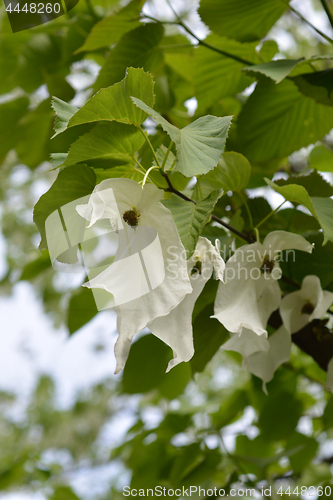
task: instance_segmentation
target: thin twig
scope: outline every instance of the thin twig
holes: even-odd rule
[[[333,44],[333,39],[328,36],[319,29],[317,28],[309,21],[298,11],[291,6],[289,4],[289,9],[295,14],[304,22],[307,24],[315,31],[327,41],[332,44]]]
[[[257,229],[273,215],[282,207],[285,202],[286,204],[286,200],[284,200],[277,208],[273,210],[263,219],[254,227],[257,228]]]
[[[223,220],[212,214],[210,216],[212,220],[216,221],[227,229],[232,232],[245,241],[250,244],[254,242],[253,241],[251,237],[239,231],[238,230],[227,223],[223,221]]]
[[[247,66],[255,64],[252,62],[247,60],[223,50],[202,40],[196,35],[192,32],[190,28],[183,22],[172,8],[172,9],[177,17],[178,21],[161,21],[147,14],[143,13],[143,17],[154,21],[163,24],[169,24],[176,25],[180,26],[198,42],[198,44],[216,52],[224,56],[232,59]]]
[[[212,220],[216,221],[217,222],[236,235],[248,243],[253,243],[252,238],[241,232],[227,223],[223,221],[223,220],[212,214],[210,216]],[[196,202],[173,187],[173,186],[169,178],[167,173],[165,172],[160,171],[163,176],[165,179],[168,185],[167,191],[173,193],[179,197],[185,200],[193,203],[196,204]]]
[[[333,17],[329,7],[326,1],[327,0],[320,0],[323,7],[326,13],[330,23],[333,29]]]

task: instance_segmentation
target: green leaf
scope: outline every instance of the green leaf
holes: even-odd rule
[[[276,462],[281,458],[281,454],[274,455],[274,448],[271,442],[260,435],[253,439],[249,439],[249,437],[245,435],[238,435],[236,439],[236,458],[238,462],[241,461],[242,467],[247,473],[254,473],[258,479],[265,477],[264,471],[268,464]]]
[[[291,435],[287,442],[286,446],[286,450],[294,449],[299,446],[303,447],[297,452],[292,454],[291,454],[289,458],[293,471],[293,473],[297,474],[301,473],[310,462],[316,455],[319,444],[314,438],[296,432]]]
[[[25,265],[23,269],[22,273],[19,280],[28,280],[30,281],[43,272],[51,267],[50,257],[47,251],[44,251],[41,256]]]
[[[40,249],[47,248],[47,244],[45,230],[45,221],[53,212],[70,202],[85,196],[91,193],[95,186],[95,174],[91,169],[85,166],[74,166],[60,171],[56,180],[51,187],[38,201],[34,208],[34,221],[41,235]]]
[[[280,186],[276,183],[269,180],[269,179],[265,178],[265,180],[270,187],[280,194],[288,201],[305,206],[311,213],[315,218],[316,216],[314,207],[310,197],[307,191],[304,187],[300,185],[292,184],[284,186]]]
[[[324,246],[328,240],[333,241],[333,199],[321,197],[310,197],[306,189],[300,185],[292,184],[281,187],[268,179],[265,179],[268,184],[276,191],[282,195],[287,200],[305,206],[318,221],[323,229],[324,237]]]
[[[20,98],[6,102],[0,104],[0,134],[1,138],[0,147],[0,159],[7,154],[8,151],[14,147],[15,147],[17,138],[16,130],[17,123],[25,114],[27,110],[29,104],[29,100],[25,97],[20,97]]]
[[[180,454],[175,460],[172,467],[170,474],[170,479],[174,485],[174,483],[179,484],[179,482],[200,465],[205,459],[205,453],[201,450],[200,443],[193,443],[189,445],[181,448]]]
[[[278,83],[279,83],[290,74],[297,85],[298,77],[302,78],[304,75],[304,71],[308,68],[312,68],[312,64],[316,61],[329,59],[333,57],[332,55],[320,55],[318,56],[313,56],[307,59],[303,58],[295,59],[280,59],[263,63],[263,64],[254,65],[243,68],[246,73],[256,76],[258,73],[266,76]],[[323,83],[329,84],[329,78],[323,79],[319,72],[311,72],[312,77],[319,85]],[[318,74],[318,78],[314,76]],[[299,86],[299,87],[302,92],[301,86]],[[310,97],[314,97],[311,94]],[[306,92],[304,92],[307,96]]]
[[[170,400],[174,399],[178,396],[183,393],[186,387],[191,380],[192,374],[191,368],[189,363],[182,362],[173,368],[168,373],[164,374],[163,378],[158,388],[161,395],[165,397]]]
[[[56,97],[53,97],[52,102],[52,106],[56,114],[56,118],[54,126],[55,133],[53,137],[54,137],[64,131],[67,127],[70,119],[79,109],[74,106],[69,104]]]
[[[220,322],[210,317],[214,314],[213,309],[213,303],[205,307],[195,318],[193,322],[193,336],[195,353],[190,362],[193,374],[198,372],[202,372],[207,364],[213,357],[219,349],[222,344],[229,338],[229,333]]]
[[[322,417],[324,428],[324,430],[327,430],[333,427],[333,396],[331,396],[328,401],[325,407],[325,409]]]
[[[297,265],[290,266],[288,263],[281,263],[283,273],[294,280],[298,283],[301,284],[305,276],[309,275],[309,270],[311,270],[311,274],[317,275],[320,279],[322,288],[333,291],[333,261],[331,257],[333,253],[333,243],[329,242],[324,246],[322,246],[323,235],[319,233],[316,234],[308,235],[307,238],[310,242],[315,244],[314,248],[311,254],[305,253],[307,252],[296,251],[294,260]]]
[[[233,422],[237,418],[241,415],[244,410],[249,404],[249,399],[246,391],[242,389],[238,389],[232,393],[230,397],[223,401],[218,411],[212,414],[212,420],[214,427],[220,429],[225,426]]]
[[[195,51],[193,66],[193,79],[195,90],[195,95],[198,101],[199,106],[203,109],[214,103],[219,99],[236,94],[242,91],[253,82],[252,78],[240,71],[244,66],[244,64],[229,57],[223,55],[204,46],[199,46]],[[254,63],[260,62],[259,55],[255,50],[257,43],[242,43],[215,35],[209,35],[204,41],[224,51]]]
[[[56,488],[54,492],[50,498],[50,500],[81,500],[77,496],[72,490],[72,489],[66,486],[61,486]]]
[[[240,191],[246,187],[250,179],[251,173],[251,166],[247,159],[241,154],[234,152],[227,152],[223,154],[217,167],[207,174],[198,179],[198,191],[202,190],[206,193],[208,189],[210,190],[219,188],[224,190],[225,192],[230,191]]]
[[[333,154],[330,149],[323,145],[319,145],[312,149],[308,159],[310,167],[322,172],[333,172]]]
[[[140,26],[139,16],[144,2],[143,0],[132,0],[130,3],[116,13],[105,17],[100,21],[94,25],[84,43],[76,52],[77,53],[85,51],[93,51],[113,44],[119,40],[125,33],[139,26]]]
[[[144,68],[147,72],[161,62],[162,53],[157,48],[163,36],[164,31],[161,23],[148,23],[137,28],[127,33],[120,39],[118,43],[111,51],[102,68],[94,85],[94,89],[97,90],[103,87],[108,87],[113,84],[120,81],[124,78],[128,67]]]
[[[304,58],[297,59],[280,59],[257,65],[250,66],[243,68],[243,71],[252,75],[258,73],[262,74],[272,79],[277,83],[281,82],[295,67],[300,62],[304,60]]]
[[[217,34],[242,41],[247,41],[258,40],[263,38],[288,7],[288,2],[277,0],[234,0],[231,2],[228,0],[201,0],[199,10],[199,14],[204,23],[213,31]]]
[[[143,172],[138,171],[135,164],[127,164],[122,166],[105,169],[99,168],[95,168],[94,171],[96,175],[96,184],[100,183],[103,180],[110,178],[128,178],[134,180],[138,182],[142,180],[144,176]]]
[[[249,160],[255,162],[265,162],[269,160],[282,158],[301,148],[319,140],[333,128],[333,114],[329,107],[317,103],[312,99],[305,97],[290,80],[285,80],[278,84],[268,79],[257,83],[256,89],[245,104],[238,120],[238,136],[242,151]]]
[[[128,68],[124,79],[110,87],[100,90],[79,110],[70,119],[68,123],[68,128],[85,123],[101,121],[115,121],[129,124],[140,125],[149,116],[132,103],[131,96],[142,99],[152,107],[154,104],[154,95],[153,90],[154,84],[152,76],[141,69],[133,68]]]
[[[333,241],[333,199],[329,198],[313,197],[311,199],[313,203],[316,215],[319,222],[323,230],[324,236],[324,240],[323,245],[325,245],[328,240]]]
[[[206,198],[195,204],[184,200],[173,194],[170,199],[163,200],[163,204],[171,211],[173,217],[182,242],[187,252],[187,259],[190,258],[194,251],[199,237],[204,227],[210,219],[210,215],[214,209],[216,203],[223,193],[222,189],[213,192]]]
[[[16,146],[15,148],[20,161],[31,168],[36,168],[41,162],[49,160],[49,141],[52,131],[53,113],[50,107],[50,102],[48,98],[39,104],[37,108],[26,114],[20,121],[17,131]]]
[[[268,440],[279,440],[284,439],[293,432],[302,413],[302,404],[292,393],[286,392],[280,392],[268,397],[261,411],[258,424],[262,432],[262,436]]]
[[[176,158],[172,151],[169,151],[166,161],[164,165],[164,171],[166,171],[170,170],[173,166],[176,160]],[[163,165],[167,151],[167,148],[162,144],[158,149],[156,152],[156,155],[161,166]],[[152,165],[156,165],[156,161],[154,160]]]
[[[95,302],[94,297],[92,290],[85,287],[81,287],[78,292],[73,294],[69,302],[67,320],[67,326],[69,330],[70,336],[74,333],[87,323],[97,314],[98,310]]]
[[[187,177],[205,173],[213,169],[219,160],[223,152],[232,117],[218,117],[207,115],[196,120],[182,129],[179,129],[167,121],[156,111],[138,99],[133,98],[133,102],[141,109],[145,111],[156,120],[169,135],[176,145],[177,155],[175,170],[179,171]]]
[[[172,369],[169,373],[165,373],[169,361],[172,357],[172,352],[170,348],[152,334],[148,334],[138,340],[132,344],[127,362],[126,363],[123,374],[122,387],[123,392],[130,394],[145,393],[157,387],[165,397],[172,399],[182,393],[190,378],[190,371],[187,363],[183,363]],[[176,369],[175,373],[171,373]]]
[[[98,124],[89,132],[78,139],[71,147],[67,158],[63,165],[70,165],[82,162],[92,164],[95,166],[104,166],[108,167],[112,166],[112,159],[115,166],[119,166],[125,163],[133,162],[133,156],[144,143],[144,137],[135,126],[114,122],[104,122]]]
[[[307,175],[290,176],[287,180],[281,179],[274,182],[280,186],[284,186],[294,184],[300,185],[304,187],[309,195],[310,196],[328,197],[333,196],[333,186],[326,181],[318,172],[315,171]]]
[[[72,86],[68,83],[66,79],[62,76],[55,74],[50,75],[46,74],[45,76],[45,80],[49,94],[59,98],[66,102],[72,100],[75,96],[76,92]]]
[[[317,102],[329,106],[333,106],[332,91],[333,93],[333,69],[330,68],[325,70],[311,73],[307,73],[296,76],[292,78],[295,83],[301,92],[305,95],[313,99]]]

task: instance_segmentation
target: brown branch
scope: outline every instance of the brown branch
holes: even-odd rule
[[[212,220],[216,221],[217,222],[230,231],[248,243],[253,243],[253,239],[249,236],[239,231],[213,214],[210,215],[210,216]],[[192,199],[188,197],[173,187],[173,186],[168,176],[167,172],[162,172],[161,170],[161,173],[165,179],[168,185],[167,192],[170,192],[185,200],[194,203],[192,204],[196,204],[196,202]]]

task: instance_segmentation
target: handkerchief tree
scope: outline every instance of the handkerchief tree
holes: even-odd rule
[[[64,297],[60,292],[53,309],[59,310],[71,336],[103,314],[117,315],[117,339],[110,359],[121,394],[141,394],[134,426],[114,453],[132,472],[131,487],[137,490],[163,485],[170,489],[182,486],[223,487],[228,494],[237,483],[260,494],[263,484],[273,498],[282,493],[307,496],[300,486],[316,482],[318,496],[333,486],[328,463],[333,461],[319,447],[325,433],[331,437],[333,425],[333,245],[333,7],[320,0],[326,29],[313,26],[311,19],[286,0],[200,0],[196,15],[202,22],[199,27],[172,0],[161,3],[132,0],[107,12],[97,1],[87,1],[88,12],[79,10],[65,25],[44,34],[54,51],[42,50],[33,36],[23,51],[17,50],[18,73],[31,58],[32,73],[22,91],[32,93],[31,102],[23,95],[11,101],[0,101],[0,115],[9,120],[0,153],[10,163],[12,132],[17,132],[16,160],[33,169],[51,158],[52,165],[44,176],[54,181],[35,204],[33,218],[41,237],[38,257],[27,264],[20,278],[37,279],[46,269],[54,274],[78,272],[83,281]],[[79,90],[74,98],[68,87],[79,67],[90,69],[93,76],[86,93]],[[248,415],[252,425],[234,439],[224,440],[225,427]],[[146,406],[157,406],[162,416],[158,424],[149,428],[139,411]],[[295,42],[289,55],[273,38],[283,29]],[[40,142],[38,154],[27,153],[33,123]],[[47,86],[50,99],[35,105],[41,85]],[[0,48],[0,68],[5,60],[6,46]],[[42,135],[54,125],[53,138]],[[13,90],[5,78],[3,93]],[[35,70],[42,57],[45,67]],[[54,64],[47,61],[60,52]],[[194,7],[188,1],[189,15]]]

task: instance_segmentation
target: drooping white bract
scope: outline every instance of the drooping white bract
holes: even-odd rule
[[[291,344],[291,337],[287,330],[282,326],[267,339],[265,336],[259,336],[254,332],[250,330],[244,329],[242,335],[232,334],[229,340],[222,345],[222,349],[238,352],[243,356],[243,368],[247,367],[250,372],[263,380],[263,389],[267,394],[266,383],[272,379],[277,368],[284,362],[290,360]]]
[[[284,325],[290,334],[297,332],[301,329],[308,323],[315,319],[321,319],[333,302],[333,293],[328,291],[323,291],[318,276],[312,275],[308,275],[303,280],[301,289],[285,296],[282,300],[280,308],[280,312]]]
[[[250,356],[256,352],[261,351],[266,353],[269,349],[269,343],[267,338],[263,335],[259,336],[254,332],[252,330],[244,329],[241,335],[235,333],[231,334],[230,339],[224,343],[221,347],[222,350],[230,351],[234,351],[239,353],[243,356],[243,360],[242,365],[245,369],[247,365],[247,360]]]
[[[267,352],[263,351],[258,351],[254,353],[247,358],[247,368],[252,373],[263,380],[263,390],[267,395],[266,383],[272,380],[275,372],[279,366],[285,362],[289,361],[292,346],[291,337],[283,325],[279,329],[270,336],[267,340],[269,344],[269,348]]]
[[[96,187],[87,205],[76,206],[78,213],[91,222],[104,218],[109,218],[114,230],[119,231],[119,243],[114,263],[85,285],[90,288],[102,288],[113,294],[115,304],[114,308],[118,315],[117,325],[119,336],[115,348],[115,353],[117,362],[116,374],[124,367],[133,337],[137,332],[143,329],[155,318],[166,315],[181,302],[186,294],[193,292],[187,270],[186,253],[179,236],[171,212],[159,202],[163,196],[163,191],[152,184],[146,184],[143,188],[133,180],[116,178],[103,181]],[[116,202],[117,219],[114,214],[113,197]],[[168,345],[172,343],[167,334],[164,340]],[[173,267],[175,256],[177,256],[176,266]]]
[[[166,343],[173,349],[174,357],[169,363],[167,370],[168,371],[173,367],[183,361],[189,361],[194,354],[193,341],[192,316],[194,305],[204,286],[211,276],[214,268],[216,279],[223,280],[225,264],[220,255],[219,246],[219,242],[217,239],[214,247],[209,240],[200,236],[194,253],[188,261],[187,266],[188,272],[193,290],[190,294],[186,295],[182,301],[168,315],[156,319],[149,323],[149,327],[152,333]]]
[[[253,331],[258,335],[267,334],[266,329],[267,321],[271,313],[279,307],[281,299],[280,289],[277,281],[281,276],[281,270],[277,261],[280,251],[292,249],[311,252],[313,246],[299,235],[283,231],[274,231],[267,236],[262,244],[258,242],[240,247],[226,264],[225,273],[225,286],[219,285],[214,308],[214,316],[231,332],[242,334],[243,327]]]

